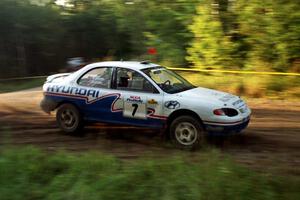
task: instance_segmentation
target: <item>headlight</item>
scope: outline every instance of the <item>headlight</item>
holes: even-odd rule
[[[227,116],[232,117],[238,115],[238,111],[232,108],[220,108],[222,109],[217,109],[213,111],[214,114],[220,116]]]

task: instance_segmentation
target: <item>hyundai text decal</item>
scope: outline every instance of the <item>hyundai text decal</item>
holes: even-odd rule
[[[53,85],[49,85],[46,90],[47,93],[54,93],[70,95],[86,97],[88,102],[92,101],[100,97],[100,91],[95,89],[91,89],[81,88],[70,86]]]

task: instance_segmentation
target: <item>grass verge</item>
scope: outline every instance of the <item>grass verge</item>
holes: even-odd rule
[[[42,86],[45,81],[45,78],[35,78],[37,79],[25,80],[19,80],[1,81],[0,84],[0,93],[11,92],[16,91],[33,88],[36,87]]]
[[[240,166],[234,163],[228,158],[221,157],[219,153],[214,151],[203,155],[203,162],[197,163],[187,161],[181,157],[177,157],[166,159],[148,159],[123,162],[116,158],[97,153],[72,154],[63,152],[51,153],[46,153],[31,147],[17,149],[11,149],[0,152],[0,199],[11,200],[20,199],[24,200],[43,199],[55,200],[66,199],[89,199],[93,200],[106,199],[129,199],[133,200],[148,199],[184,199],[193,200],[210,199],[214,200],[227,199],[261,199],[265,200],[272,199],[299,199],[299,179],[293,179],[254,172],[249,169]]]
[[[242,74],[235,74],[213,73],[200,73],[182,72],[178,72],[185,78],[195,85],[224,91],[246,97],[257,98],[263,98],[265,97],[275,99],[299,99],[300,95],[300,81],[299,77],[287,76],[256,75]]]

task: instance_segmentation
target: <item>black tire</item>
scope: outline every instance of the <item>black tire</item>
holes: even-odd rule
[[[191,116],[180,116],[173,120],[170,126],[170,137],[173,144],[177,147],[188,150],[193,150],[203,145],[204,141],[204,130],[199,120]]]
[[[82,116],[78,109],[73,105],[68,103],[64,104],[62,104],[58,109],[56,115],[56,120],[58,125],[60,129],[66,133],[74,135],[78,135],[82,129],[84,124],[83,121]]]

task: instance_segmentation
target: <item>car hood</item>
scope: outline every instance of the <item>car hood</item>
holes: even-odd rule
[[[192,89],[179,93],[178,95],[184,98],[188,98],[188,99],[197,101],[200,100],[209,103],[211,103],[228,107],[234,106],[233,107],[237,108],[241,106],[241,104],[244,104],[243,100],[239,97],[228,93],[206,88],[198,87],[193,89]]]

